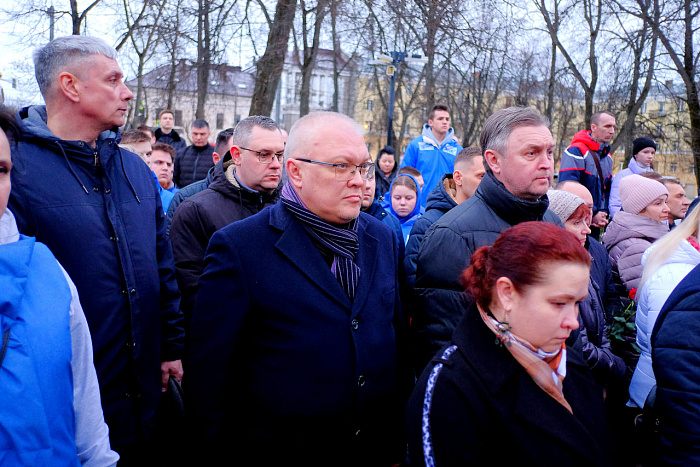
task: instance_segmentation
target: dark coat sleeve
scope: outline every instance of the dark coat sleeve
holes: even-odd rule
[[[184,347],[184,319],[180,309],[180,294],[177,286],[172,248],[166,232],[167,224],[161,202],[160,197],[157,192],[157,187],[153,184],[156,191],[156,251],[160,284],[161,330],[162,334],[161,347],[161,362],[174,361],[182,358]]]
[[[460,280],[461,274],[469,264],[473,251],[471,245],[459,234],[451,229],[434,224],[428,231],[420,245],[417,257],[415,293],[415,322],[414,326],[416,371],[420,372],[440,348],[450,341],[452,333],[468,304]]]
[[[654,372],[657,381],[656,408],[660,418],[660,451],[662,464],[678,466],[700,465],[700,290],[697,285],[700,278],[700,271],[697,266],[679,285],[664,306],[657,320],[652,337],[652,359]]]
[[[240,260],[236,245],[228,236],[226,231],[219,231],[213,235],[206,256],[204,272],[200,280],[200,287],[192,317],[187,349],[185,391],[193,438],[209,443],[214,443],[223,423],[227,400],[225,379],[230,372],[230,362],[239,333],[249,308],[249,296],[245,270]],[[199,446],[200,452],[205,446]]]
[[[416,220],[412,228],[406,247],[404,260],[405,278],[406,287],[412,288],[415,286],[415,282],[417,258],[420,245],[427,231],[430,227],[442,214],[435,216],[434,210],[430,210]]]
[[[170,234],[175,262],[177,281],[182,296],[181,307],[188,320],[193,308],[200,278],[204,268],[204,259],[209,240],[205,224],[199,212],[198,205],[186,199],[178,208],[173,218]]]
[[[173,180],[176,187],[183,188],[180,180],[181,174],[181,162],[185,152],[187,148],[182,148],[177,151],[174,160]]]

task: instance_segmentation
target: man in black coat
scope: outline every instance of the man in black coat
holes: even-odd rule
[[[280,202],[251,217],[232,224],[215,233],[209,243],[186,348],[188,376],[185,389],[194,453],[199,465],[220,464],[223,458],[238,465],[390,465],[399,463],[405,455],[405,443],[400,441],[403,399],[399,394],[398,365],[402,320],[398,297],[398,239],[382,222],[360,211],[366,181],[374,169],[359,126],[347,116],[330,112],[316,112],[301,118],[291,130],[285,154],[289,180],[280,193]]]
[[[205,178],[209,170],[214,164],[213,157],[214,147],[209,144],[208,140],[211,133],[207,121],[198,119],[192,122],[191,128],[191,132],[193,144],[183,149],[178,150],[175,160],[173,180],[178,188],[182,188]]]
[[[420,372],[440,348],[450,341],[452,333],[468,304],[459,277],[469,265],[473,252],[480,247],[492,245],[502,231],[521,222],[542,220],[562,225],[557,216],[547,209],[549,204],[546,195],[553,176],[553,140],[547,119],[533,108],[511,107],[496,112],[485,122],[480,141],[487,170],[473,197],[452,209],[430,227],[420,245],[416,264],[415,297],[413,327],[416,372]]]
[[[157,142],[168,144],[178,150],[186,148],[186,143],[184,139],[180,137],[179,133],[173,128],[175,123],[173,111],[166,109],[159,113],[159,121],[160,127],[156,129],[153,135],[155,139],[154,143]]]
[[[181,308],[188,321],[192,310],[200,276],[204,267],[204,257],[210,239],[215,232],[232,223],[246,218],[277,202],[279,195],[277,188],[281,178],[284,142],[278,126],[270,117],[253,116],[243,119],[236,127],[232,136],[233,146],[215,166],[211,184],[204,190],[184,200],[174,214],[170,234],[174,254],[178,284],[182,295]]]

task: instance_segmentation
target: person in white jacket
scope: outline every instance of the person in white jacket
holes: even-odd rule
[[[677,228],[654,243],[644,254],[642,261],[644,268],[640,284],[640,290],[637,294],[638,306],[636,314],[637,344],[642,351],[634,372],[629,389],[630,398],[628,405],[643,408],[646,398],[656,382],[652,366],[651,335],[657,318],[664,304],[674,289],[691,270],[700,263],[700,246],[698,242],[698,232],[700,228],[700,210],[694,210]]]

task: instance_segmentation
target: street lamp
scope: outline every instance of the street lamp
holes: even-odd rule
[[[387,65],[386,70],[386,74],[391,76],[391,80],[389,93],[387,145],[391,146],[393,138],[393,123],[395,99],[396,73],[396,69],[402,61],[418,63],[427,63],[428,59],[418,54],[414,54],[410,56],[405,52],[392,51],[390,55],[382,54],[377,54],[376,59],[369,62],[373,65]]]

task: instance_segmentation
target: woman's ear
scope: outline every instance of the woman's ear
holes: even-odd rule
[[[499,277],[496,282],[496,296],[499,301],[502,308],[507,312],[512,309],[517,296],[517,292],[511,280],[506,277]],[[503,317],[496,317],[497,319],[501,319]]]

